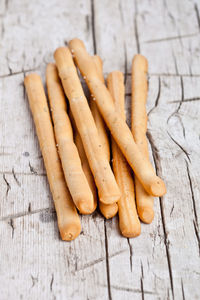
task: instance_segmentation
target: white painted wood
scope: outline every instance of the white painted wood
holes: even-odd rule
[[[149,299],[199,299],[200,269],[200,239],[199,235],[200,217],[200,205],[198,200],[200,195],[199,134],[200,97],[199,44],[200,7],[198,1],[166,0],[158,1],[142,0],[110,1],[106,0],[50,1],[5,0],[0,2],[0,204],[0,287],[2,300],[13,299],[114,299]],[[53,51],[73,37],[78,37],[84,40],[88,50],[92,55],[95,50],[103,58],[105,74],[116,69],[126,72],[126,108],[128,123],[130,123],[131,61],[134,54],[140,52],[148,57],[149,63],[149,89],[147,109],[149,113],[148,127],[151,159],[160,175],[167,182],[168,194],[161,199],[155,199],[155,219],[151,225],[142,225],[142,233],[139,238],[127,240],[120,235],[117,217],[106,222],[100,214],[82,217],[82,232],[78,239],[70,243],[62,242],[59,238],[53,205],[37,140],[23,85],[23,75],[35,69],[45,81],[45,64],[53,60]]]

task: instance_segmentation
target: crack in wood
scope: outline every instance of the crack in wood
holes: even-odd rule
[[[181,91],[181,100],[177,109],[176,113],[179,113],[179,111],[181,107],[184,100],[184,85],[182,76],[180,77]]]
[[[178,114],[183,102],[184,102],[184,87],[183,78],[184,77],[180,76],[180,80],[181,92],[181,99],[178,106],[173,113],[171,113],[167,120],[167,124],[168,124],[170,120],[173,116],[177,114],[178,116]]]
[[[174,55],[174,51],[172,51],[172,57],[174,62],[176,75],[179,75],[178,67],[175,54]]]
[[[185,296],[183,282],[181,278],[181,287],[183,300],[185,300]]]
[[[92,32],[93,47],[93,51],[95,55],[97,52],[96,36],[95,31],[95,13],[94,0],[91,0],[91,16]]]
[[[86,15],[85,17],[86,25],[86,29],[88,33],[90,29],[89,15]]]
[[[10,219],[15,219],[30,215],[35,214],[42,212],[46,212],[55,213],[55,209],[51,208],[44,208],[42,209],[34,210],[30,212],[28,211],[19,213],[12,215],[8,215],[1,218],[0,217],[0,221],[6,221]]]
[[[121,6],[121,1],[119,1],[118,8],[120,13],[120,17],[122,22],[122,24],[124,24],[123,11],[123,10]]]
[[[26,69],[28,70],[23,70],[15,72],[11,72],[13,71],[10,69],[10,73],[2,75],[0,75],[0,78],[4,78],[14,76],[28,72],[31,72],[36,70],[40,67],[35,67],[37,68]]]
[[[190,37],[198,36],[200,34],[198,33],[191,33],[193,34],[180,35],[169,37],[157,39],[149,40],[141,42],[144,43],[155,43],[168,41],[175,40],[180,39],[178,40]]]
[[[141,294],[141,292],[142,294],[141,289],[136,289],[128,287],[118,286],[120,285],[111,285],[111,288],[119,291],[131,292],[132,293]],[[148,295],[157,295],[157,293],[155,292],[150,291],[146,290],[143,290],[144,296],[145,294]],[[99,284],[99,286],[105,287],[107,286],[103,284]]]
[[[93,261],[85,264],[81,267],[80,268],[76,267],[75,270],[77,272],[82,271],[93,266],[106,260],[106,256],[104,257],[100,257],[100,258]],[[109,259],[119,255],[125,252],[127,252],[127,250],[122,250],[118,251],[110,255],[108,255],[108,257]]]
[[[35,286],[38,281],[38,277],[34,277],[31,273],[31,277],[32,283],[31,289]]]
[[[12,173],[15,180],[18,186],[21,187],[21,184],[18,179],[14,170],[14,166],[12,169]]]
[[[198,25],[199,29],[200,32],[200,17],[198,8],[196,3],[195,2],[194,7],[195,11]]]
[[[196,224],[195,220],[193,220],[194,230],[196,237],[199,250],[199,257],[200,255],[200,238],[199,233],[198,224]]]
[[[161,80],[159,75],[158,80],[158,91],[155,102],[154,107],[149,111],[147,115],[148,115],[148,118],[150,114],[154,111],[157,106],[158,106],[161,93]]]
[[[127,51],[125,41],[124,44],[124,82],[126,86],[127,78],[127,67],[128,69],[127,62]]]
[[[29,167],[32,174],[38,175],[38,173],[37,172],[31,164],[29,160]]]
[[[142,300],[144,300],[144,293],[143,280],[144,276],[143,272],[143,268],[142,261],[141,262],[141,279],[140,277],[141,286]]]
[[[129,248],[129,258],[130,270],[132,273],[132,255],[133,257],[132,247],[130,243],[130,239],[128,237],[127,240]]]
[[[24,176],[28,176],[26,175],[31,176],[35,175],[38,176],[46,176],[46,173],[39,173],[35,174],[37,173],[33,173],[19,172],[15,172],[15,175]],[[9,171],[5,171],[4,173],[4,171],[0,171],[0,174],[11,175],[13,175],[13,173]]]
[[[162,223],[164,235],[164,241],[166,252],[168,267],[170,283],[173,298],[174,300],[174,294],[173,275],[172,269],[171,258],[169,248],[169,242],[167,234],[166,227],[164,212],[163,201],[163,197],[159,197],[159,202],[160,206],[161,216]],[[160,157],[156,147],[154,143],[153,138],[150,132],[148,132],[147,137],[149,141],[152,150],[152,154],[155,166],[156,172],[158,176],[162,177],[162,173]]]
[[[176,115],[181,125],[183,133],[183,137],[185,138],[185,127],[181,117],[178,113],[177,115]]]
[[[168,131],[167,132],[167,133],[171,140],[183,151],[190,163],[191,163],[191,160],[189,156],[190,155],[177,141],[172,137]]]
[[[149,73],[149,76],[156,76],[171,77],[181,77],[179,76],[186,77],[200,77],[200,74],[182,74],[178,73],[180,74],[166,73]]]
[[[28,209],[28,213],[31,213],[31,203],[29,201]]]
[[[14,221],[11,217],[8,223],[11,227],[11,237],[13,240],[14,236],[14,232],[15,228]]]
[[[192,97],[194,98],[189,98],[182,100],[177,100],[169,101],[168,103],[172,104],[173,103],[181,103],[188,102],[199,101],[200,99],[199,97]]]
[[[109,259],[108,245],[107,230],[106,221],[104,218],[104,227],[105,241],[105,245],[106,259],[106,263],[107,279],[107,283],[108,295],[108,299],[111,300],[112,300],[111,288],[110,281],[110,274]]]
[[[8,194],[11,189],[11,186],[5,176],[5,173],[3,173],[3,179],[7,186],[6,195],[6,199],[8,196]]]
[[[53,273],[52,273],[50,284],[50,290],[52,293],[53,289],[54,275]]]
[[[193,188],[192,178],[191,178],[189,166],[187,161],[185,159],[186,164],[186,168],[188,177],[189,183],[191,194],[193,208],[194,220],[194,225],[195,237],[196,235],[199,251],[199,256],[200,254],[200,238],[198,234],[199,230],[198,225],[198,220],[197,213],[196,204]]]
[[[134,20],[134,26],[135,34],[136,46],[137,52],[139,55],[140,51],[140,47],[139,36],[138,32],[137,17],[138,12],[137,7],[137,0],[134,1],[135,5],[135,9]]]

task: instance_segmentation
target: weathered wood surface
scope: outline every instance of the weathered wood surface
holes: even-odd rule
[[[124,1],[94,0],[36,1],[20,0],[0,0],[0,207],[0,300],[15,299],[136,299],[200,299],[200,238],[199,234],[200,218],[200,157],[199,152],[200,140],[200,1],[178,0],[128,0]],[[134,54],[139,52],[147,56],[149,63],[149,84],[148,107],[149,116],[148,135],[152,160],[159,175],[164,178],[168,189],[167,195],[155,201],[155,219],[151,225],[142,225],[142,235],[135,239],[123,239],[119,232],[117,218],[106,222],[99,213],[82,217],[82,233],[78,239],[70,243],[62,242],[59,238],[54,210],[34,127],[23,85],[23,78],[26,73],[35,70],[44,77],[45,65],[53,59],[52,53],[56,47],[60,46],[73,37],[79,37],[85,41],[88,51],[99,54],[103,58],[105,74],[115,69],[125,71],[126,85],[126,108],[130,120],[130,79],[131,61]]]

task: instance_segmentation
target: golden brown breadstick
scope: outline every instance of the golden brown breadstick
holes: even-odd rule
[[[71,195],[74,202],[80,213],[85,214],[89,214],[93,212],[95,208],[93,196],[86,178],[84,173],[82,169],[81,163],[78,152],[73,140],[73,134],[71,125],[70,120],[67,114],[67,107],[64,94],[55,64],[48,64],[46,71],[46,77],[47,87],[51,110],[53,119],[55,136],[63,169],[66,181]]]
[[[141,55],[135,55],[135,56],[132,62],[132,120],[131,124],[133,136],[135,141],[143,155],[149,159],[147,139],[146,140],[147,120],[146,105],[148,85],[147,84],[147,75],[148,63],[145,57]],[[153,197],[146,193],[143,187],[137,178],[135,178],[136,201],[138,214],[141,220],[146,223],[151,223],[154,217],[154,213],[153,206],[154,201]]]
[[[81,162],[83,171],[86,177],[93,195],[95,210],[97,206],[97,191],[93,176],[91,171],[90,168],[85,152],[81,139],[80,134],[79,134],[75,124],[74,118],[73,117],[71,111],[69,111],[69,114],[70,118],[73,128],[74,135],[74,139],[76,146],[77,147]]]
[[[118,202],[119,212],[119,223],[120,229],[123,235],[127,237],[134,237],[139,235],[141,231],[141,225],[137,213],[135,202],[134,183],[130,168],[126,160],[113,138],[112,139],[113,167],[116,179],[121,191],[121,197]],[[121,115],[124,120],[126,119],[124,111],[124,80],[123,75],[120,71],[116,71],[109,74],[107,80],[108,88],[114,100],[115,105],[116,109]]]
[[[113,173],[104,153],[95,123],[86,98],[83,91],[70,51],[67,47],[63,47],[56,50],[54,54],[60,77],[66,94],[69,100],[70,104],[70,108],[72,112],[77,127],[80,134],[89,163],[91,169],[94,176],[95,183],[96,183],[101,201],[106,204],[110,204],[116,202],[120,196],[120,192],[118,187]]]
[[[93,101],[93,97],[91,96],[90,106],[94,119],[100,138],[104,151],[109,162],[110,162],[110,147],[108,135],[106,128],[106,126],[100,114],[95,101]],[[118,210],[118,206],[117,203],[112,203],[114,204],[107,205],[99,201],[99,206],[100,210],[104,217],[108,219],[113,217],[117,214]],[[91,58],[94,60],[98,74],[98,75],[102,82],[104,82],[103,71],[103,66],[101,58],[96,55]]]
[[[129,163],[133,169],[136,175],[148,193],[155,196],[160,196],[165,194],[166,190],[164,182],[156,175],[154,170],[150,162],[140,151],[138,147],[134,141],[132,134],[128,126],[121,116],[116,110],[110,94],[108,90],[105,85],[101,81],[98,76],[95,65],[89,54],[88,54],[82,41],[75,39],[69,42],[69,46],[74,57],[75,61],[79,68],[82,74],[86,81],[91,93],[96,101],[99,110],[102,115],[116,142]]]
[[[48,179],[54,202],[56,211],[57,213],[58,225],[61,237],[64,240],[72,240],[76,238],[79,234],[81,230],[80,220],[73,202],[69,192],[66,185],[60,161],[57,151],[56,146],[52,124],[45,94],[40,76],[36,74],[31,74],[26,76],[24,81],[26,89],[28,96],[30,106],[34,120],[37,134],[40,145],[41,150],[43,157]]]

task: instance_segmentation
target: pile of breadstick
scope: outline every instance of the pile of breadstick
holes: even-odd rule
[[[151,223],[154,217],[153,197],[163,196],[166,192],[165,184],[156,174],[149,160],[147,138],[146,139],[147,121],[146,105],[147,95],[147,59],[141,55],[135,55],[132,64],[132,112],[131,131],[126,123],[126,118],[124,104],[125,93],[123,73],[116,71],[110,73],[107,78],[107,87],[104,79],[101,60],[99,56],[90,56],[87,52],[83,43],[78,39],[74,39],[69,42],[69,46],[59,48],[54,52],[55,63],[48,64],[46,71],[46,80],[48,96],[47,100],[40,76],[36,74],[27,75],[24,81],[37,133],[50,187],[54,201],[61,238],[65,240],[73,240],[81,233],[81,225],[78,213],[85,214],[90,214],[95,211],[98,202],[99,209],[105,218],[110,219],[118,213],[119,217],[119,225],[122,235],[126,237],[134,237],[139,235],[141,231],[140,220],[145,223]],[[86,99],[77,71],[77,67],[86,82],[90,92],[90,99]]]

